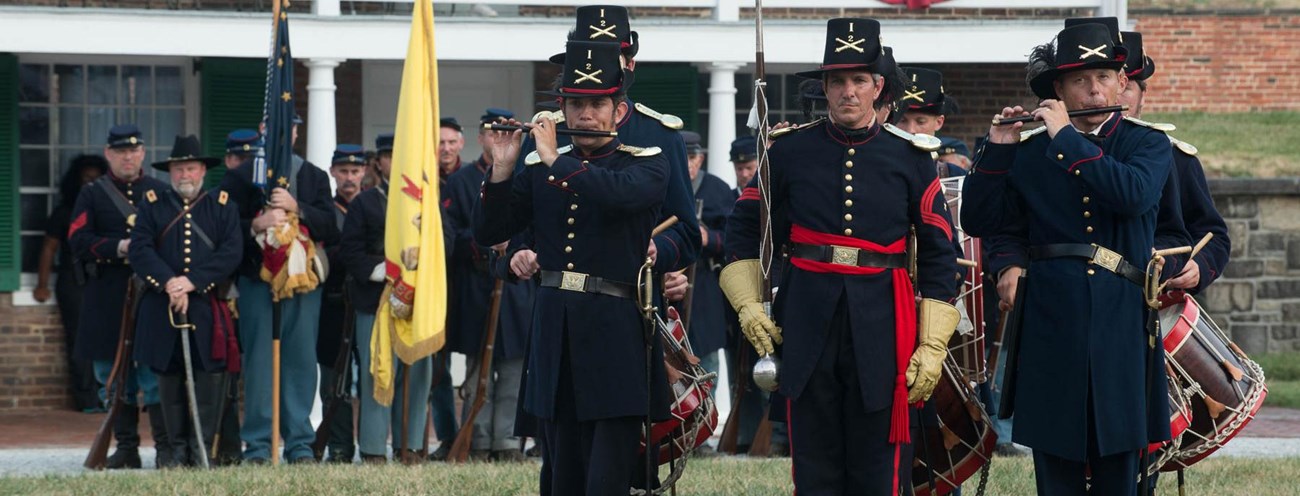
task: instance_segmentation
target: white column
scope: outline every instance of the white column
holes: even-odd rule
[[[334,70],[343,60],[337,59],[309,59],[304,63],[309,69],[308,95],[307,144],[307,160],[328,171],[333,151],[336,145],[336,124]]]
[[[739,15],[740,9],[739,4],[739,0],[717,0],[714,9],[714,19],[721,22],[735,22],[739,21]]]
[[[708,141],[708,171],[720,178],[730,186],[735,187],[734,170],[729,159],[730,144],[736,138],[736,117],[735,96],[737,92],[735,85],[735,72],[744,64],[739,62],[716,62],[711,64],[711,82],[708,92],[710,96]]]
[[[340,5],[340,0],[312,0],[312,13],[316,15],[325,16],[339,16],[341,12]]]

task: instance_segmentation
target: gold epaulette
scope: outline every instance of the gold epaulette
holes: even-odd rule
[[[620,151],[631,154],[637,157],[647,157],[656,155],[662,152],[659,147],[639,147],[620,144],[617,149]]]
[[[1124,119],[1134,124],[1144,127],[1146,127],[1167,133],[1176,130],[1176,125],[1169,123],[1155,123],[1146,121],[1132,117],[1125,116]]]
[[[525,161],[525,165],[530,166],[542,163],[539,153],[536,150],[526,156]],[[557,149],[558,155],[564,155],[573,149],[573,145],[567,145]]]
[[[218,201],[220,205],[226,205],[229,199],[229,194],[225,191],[221,191],[218,197]]]
[[[1198,153],[1198,148],[1189,143],[1176,139],[1171,136],[1168,137],[1173,146],[1187,155],[1194,156]]]
[[[885,123],[882,127],[891,134],[899,137],[910,142],[913,146],[924,151],[931,152],[937,151],[941,145],[941,141],[936,137],[926,134],[913,134],[903,130],[891,124]]]
[[[554,122],[558,124],[564,122],[565,118],[563,112],[559,111],[547,111],[543,110],[536,113],[529,122],[536,122],[543,117],[549,117]]]
[[[151,203],[153,203],[157,201],[157,196],[154,190],[148,190],[145,195],[146,199]]]
[[[670,129],[679,130],[684,127],[684,122],[678,117],[674,115],[661,113],[650,108],[639,102],[634,104],[635,109],[641,113],[660,122],[661,124]]]
[[[771,131],[767,134],[769,139],[775,139],[790,133],[815,126],[823,122],[826,119],[824,118],[819,118],[807,123],[787,127]]]
[[[1020,141],[1023,142],[1035,136],[1045,132],[1047,130],[1046,126],[1041,126],[1032,130],[1022,131],[1020,134]]]

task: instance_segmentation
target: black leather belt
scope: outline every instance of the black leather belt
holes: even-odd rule
[[[859,248],[834,245],[813,245],[798,243],[792,243],[789,256],[813,261],[838,265],[895,269],[905,267],[907,259],[906,253],[898,253],[890,254],[867,251]]]
[[[620,298],[633,299],[635,294],[634,286],[630,284],[606,279],[577,272],[540,270],[540,286],[572,291],[599,294]]]
[[[1064,257],[1084,259],[1091,263],[1123,277],[1141,288],[1145,286],[1145,272],[1139,269],[1123,259],[1122,255],[1114,251],[1095,244],[1069,243],[1067,244],[1051,244],[1032,246],[1029,251],[1030,261]]]

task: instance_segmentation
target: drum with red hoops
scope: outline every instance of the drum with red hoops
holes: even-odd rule
[[[1166,359],[1172,375],[1190,401],[1191,424],[1178,443],[1172,460],[1162,466],[1161,470],[1172,471],[1187,467],[1207,457],[1237,435],[1254,416],[1268,394],[1263,369],[1233,343],[1191,296],[1176,292],[1162,298],[1164,305],[1159,314]]]
[[[987,368],[985,346],[984,279],[982,246],[980,239],[967,236],[960,224],[961,192],[964,177],[948,177],[940,179],[954,226],[954,234],[963,252],[958,254],[963,277],[963,282],[956,304],[962,312],[963,318],[948,344],[949,354],[955,360],[954,365],[960,377],[973,383],[983,383],[991,376]]]
[[[670,419],[652,424],[651,432],[652,442],[660,447],[659,464],[669,463],[692,451],[710,438],[716,428],[718,415],[711,393],[714,376],[699,365],[699,359],[692,352],[677,310],[669,306],[667,320],[659,320],[656,325],[664,350],[664,357],[668,378],[674,397],[670,410]],[[639,451],[644,453],[645,445],[643,436]]]
[[[947,495],[987,465],[992,457],[997,438],[990,419],[981,405],[973,389],[961,377],[951,356],[944,363],[943,376],[928,402],[933,404],[938,418],[936,423],[931,419],[921,419],[922,433],[913,435],[914,457],[912,468],[913,491],[916,496]],[[933,471],[934,491],[929,485]]]

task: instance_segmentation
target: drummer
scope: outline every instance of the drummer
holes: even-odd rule
[[[1117,112],[1070,117],[1067,111],[1115,105],[1128,81],[1123,69],[1127,50],[1116,46],[1105,25],[1085,23],[1062,29],[1055,42],[1033,48],[1029,63],[1028,85],[1043,102],[1031,114],[1046,125],[1021,137],[1021,123],[992,127],[965,185],[961,223],[968,233],[978,237],[1001,236],[1025,254],[1033,268],[1027,275],[1019,356],[1007,359],[1019,365],[1015,377],[1013,441],[1033,449],[1038,494],[1137,495],[1139,454],[1149,443],[1170,439],[1163,355],[1147,348],[1142,269],[1153,247],[1159,192],[1169,173],[1171,157],[1165,134],[1124,118]],[[1023,267],[1014,266],[1000,272],[999,297],[1012,304]],[[1004,108],[996,119],[1032,115],[1019,107]],[[1157,372],[1162,380],[1149,380]]]

